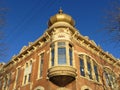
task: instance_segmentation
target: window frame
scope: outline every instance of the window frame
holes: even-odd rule
[[[80,75],[85,77],[85,69],[84,60],[83,56],[79,55],[79,59],[80,71]],[[83,75],[82,73],[83,71]],[[82,61],[82,62],[81,63],[81,61]]]

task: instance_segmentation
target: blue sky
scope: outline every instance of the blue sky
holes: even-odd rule
[[[5,15],[6,23],[6,24],[3,29],[4,34],[5,36],[3,40],[6,45],[7,49],[5,52],[5,56],[0,59],[0,62],[7,62],[11,59],[13,55],[17,55],[21,49],[24,45],[28,45],[28,42],[33,42],[43,34],[47,28],[47,23],[50,17],[54,15],[58,12],[58,11],[61,6],[64,12],[64,13],[68,14],[72,16],[76,23],[76,27],[82,35],[87,36],[89,36],[90,39],[95,41],[96,43],[102,47],[104,51],[107,51],[112,54],[117,58],[119,58],[120,57],[119,50],[116,49],[114,43],[112,43],[108,41],[109,35],[103,30],[102,29],[104,25],[102,24],[103,18],[105,15],[105,10],[109,9],[109,6],[110,0],[2,0],[2,6],[5,6],[3,7],[8,8],[8,10]]]

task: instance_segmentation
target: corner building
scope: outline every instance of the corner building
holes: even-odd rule
[[[60,9],[58,13],[50,18],[48,22],[48,27],[44,34],[34,42],[30,43],[29,44],[28,46],[24,46],[21,50],[18,55],[12,57],[12,58],[7,64],[1,63],[0,64],[0,90],[120,90],[119,85],[120,87],[120,82],[119,78],[120,72],[120,63],[118,59],[117,59],[107,52],[103,51],[100,46],[97,46],[95,42],[91,40],[86,36],[82,36],[79,32],[74,26],[75,26],[75,22],[72,18],[72,17],[66,14]]]

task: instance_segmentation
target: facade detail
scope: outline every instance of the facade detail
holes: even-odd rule
[[[6,63],[0,63],[0,90],[120,90],[120,59],[117,59],[113,56],[107,52],[106,52],[92,40],[90,40],[88,36],[84,36],[80,34],[78,30],[75,27],[75,21],[70,15],[66,14],[60,9],[58,13],[51,17],[50,18],[48,22],[48,27],[44,34],[34,42],[30,42],[28,46],[24,46],[21,50],[18,55],[13,56],[9,62],[5,64]]]

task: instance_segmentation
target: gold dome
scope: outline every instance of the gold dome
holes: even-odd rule
[[[52,26],[54,23],[59,22],[61,21],[66,22],[72,25],[73,27],[75,24],[75,23],[71,16],[70,16],[66,14],[64,14],[62,9],[60,9],[58,13],[58,14],[55,15],[50,18],[48,23],[48,27]]]

